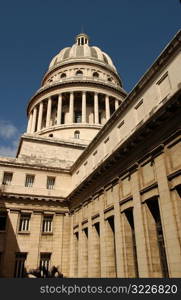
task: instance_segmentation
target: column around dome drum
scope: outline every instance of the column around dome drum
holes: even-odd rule
[[[62,109],[62,94],[59,94],[58,99],[57,115],[57,125],[61,124],[62,120],[61,121]]]
[[[86,123],[86,93],[84,90],[82,93],[82,123]]]
[[[115,110],[117,110],[119,106],[119,102],[116,98],[115,100]]]
[[[69,123],[73,123],[74,121],[74,93],[72,92],[70,93],[69,106]]]
[[[33,112],[33,117],[32,122],[31,133],[35,132],[36,121],[37,113],[37,107],[34,107]]]
[[[41,102],[39,106],[39,110],[38,119],[37,131],[40,131],[41,129],[42,123],[43,109],[43,102]]]
[[[28,121],[27,132],[27,133],[31,133],[32,121],[32,117],[33,117],[32,113],[30,113]]]
[[[52,101],[51,96],[48,100],[47,110],[46,121],[46,127],[49,127],[50,126],[51,112]]]
[[[109,96],[107,95],[105,96],[105,100],[106,114],[106,119],[107,121],[110,117],[110,109]]]
[[[99,123],[99,108],[98,97],[98,93],[94,93],[94,123],[97,124]]]

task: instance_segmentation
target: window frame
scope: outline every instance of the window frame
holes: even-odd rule
[[[21,278],[25,277],[25,263],[27,258],[27,254],[29,253],[26,252],[16,252],[15,254],[15,258],[14,273],[14,277],[17,278]]]
[[[13,177],[13,172],[7,172],[5,171],[3,175],[2,185],[11,185]],[[12,175],[10,177],[10,181],[6,181],[8,180],[5,181],[5,179],[8,179],[8,177],[6,178],[7,175]]]
[[[32,188],[34,184],[35,179],[35,175],[33,174],[26,174],[25,179],[25,187],[30,188]],[[31,181],[27,182],[27,178],[30,177],[28,178],[32,177],[33,179],[32,183]],[[31,185],[28,185],[29,184]]]
[[[42,234],[44,235],[49,234],[53,234],[53,221],[54,217],[53,214],[45,214],[43,215],[42,226]]]
[[[47,176],[47,181],[46,188],[49,190],[54,190],[56,178],[55,176]],[[54,183],[52,185],[49,180],[52,179],[55,181],[51,181]]]
[[[30,233],[30,225],[31,213],[27,212],[28,213],[21,212],[19,216],[18,232],[18,233],[23,234]],[[26,225],[26,221],[28,221],[27,223]],[[25,230],[24,228],[25,226]]]

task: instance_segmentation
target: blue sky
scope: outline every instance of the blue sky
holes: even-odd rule
[[[26,112],[27,103],[30,98],[39,87],[43,75],[46,71],[51,58],[57,54],[63,48],[72,45],[74,42],[75,35],[81,32],[81,27],[90,36],[91,44],[99,47],[110,55],[123,81],[124,88],[129,92],[175,34],[180,29],[181,11],[181,6],[179,0],[102,0],[23,0],[5,0],[0,5],[0,117],[0,156],[14,156],[20,134],[25,132],[27,123]]]

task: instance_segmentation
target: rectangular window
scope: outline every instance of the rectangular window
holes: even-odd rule
[[[47,177],[47,189],[53,189],[55,184],[55,177]]]
[[[20,232],[24,232],[29,231],[30,216],[32,215],[29,214],[21,214],[20,218],[19,229]]]
[[[19,278],[21,278],[25,276],[25,263],[27,255],[27,253],[19,252],[18,251],[15,255],[15,266],[14,277]]]
[[[48,233],[52,232],[52,225],[53,219],[53,215],[46,215],[48,216],[44,216],[43,221],[43,225],[42,232],[44,233]]]
[[[158,86],[161,99],[162,99],[166,98],[169,94],[171,88],[169,79],[168,74],[168,72],[166,72],[157,83]]]
[[[26,187],[32,187],[33,185],[35,176],[33,175],[26,175],[25,186]]]
[[[51,253],[40,253],[40,267],[41,271],[43,269],[49,270],[50,264]]]
[[[0,231],[5,231],[6,229],[7,214],[6,212],[1,212],[0,215]]]
[[[3,179],[3,183],[1,184],[6,185],[10,185],[12,180],[13,174],[14,173],[9,172],[5,172],[4,175]]]
[[[136,124],[140,123],[141,119],[142,121],[144,117],[144,110],[143,99],[140,101],[139,102],[135,107]]]

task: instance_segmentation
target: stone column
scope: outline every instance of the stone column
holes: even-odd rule
[[[43,102],[41,102],[39,106],[38,122],[37,129],[38,131],[41,130],[42,121],[43,111]]]
[[[52,105],[52,101],[51,96],[48,100],[47,110],[46,121],[46,127],[49,127],[50,126],[51,112]]]
[[[115,110],[117,110],[119,106],[119,102],[116,98],[115,100]]]
[[[123,230],[121,222],[120,213],[120,209],[119,198],[120,200],[119,181],[113,188],[113,193],[114,209],[114,213],[115,229],[116,227],[115,234],[115,239],[116,257],[117,276],[118,277],[125,277],[124,270],[124,263],[123,246],[124,242],[123,241]]]
[[[141,198],[140,191],[139,174],[139,170],[136,170],[131,176],[131,186],[133,198],[134,212],[134,216],[135,236],[136,240],[137,256],[139,273],[139,277],[143,278],[146,277],[150,277],[150,266],[147,247],[145,232],[144,226],[144,222],[142,208]]]
[[[167,177],[167,173],[165,160],[164,153],[155,158],[155,167],[157,180],[158,184],[159,194],[160,195],[159,200],[160,211],[161,219],[163,226],[163,230],[167,260],[169,272],[169,277],[173,278],[176,277],[181,278],[181,258],[180,245],[179,234],[175,217],[175,213],[170,193],[169,183]]]
[[[100,223],[98,222],[91,226],[92,233],[91,231],[92,236],[91,237],[92,241],[91,246],[91,251],[89,268],[90,272],[88,273],[90,274],[89,277],[93,277],[94,278],[99,277],[97,278],[101,277],[101,269],[100,252]]]
[[[88,277],[88,228],[84,228],[83,230],[82,228],[82,249],[81,264],[82,264],[81,267],[81,274],[80,274],[82,278],[84,278]]]
[[[27,133],[31,133],[32,121],[33,114],[31,113],[30,113],[28,121],[27,132]]]
[[[99,110],[98,97],[98,93],[94,93],[94,122],[95,124],[99,124]]]
[[[102,193],[99,197],[100,205],[100,248],[101,272],[101,277],[107,277],[107,264],[106,247],[106,229],[104,216],[105,200],[105,195],[103,194]]]
[[[28,268],[26,269],[34,269],[38,267],[39,266],[39,262],[40,240],[41,232],[42,218],[42,214],[39,212],[34,212],[31,216],[31,231],[35,233],[33,237],[33,246],[31,250],[28,254],[27,256],[27,260],[26,264]]]
[[[105,95],[105,101],[106,115],[106,120],[107,122],[110,117],[110,109],[109,96],[107,95]]]
[[[72,92],[70,93],[69,108],[69,123],[74,123],[74,93]]]
[[[115,238],[115,229],[114,220],[114,216],[111,216],[105,220],[105,229],[106,235],[105,233],[106,247],[106,262],[107,260],[106,269],[106,277],[110,278],[111,277],[117,277],[116,262],[116,257]]]
[[[86,93],[84,90],[82,93],[82,123],[86,123]]]
[[[36,106],[33,110],[33,117],[32,122],[31,133],[35,132],[36,121],[37,115],[37,109]]]
[[[61,120],[62,110],[62,94],[59,94],[58,99],[57,115],[57,125],[61,124]]]

